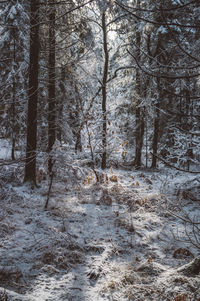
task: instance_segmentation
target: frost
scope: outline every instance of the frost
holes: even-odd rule
[[[34,191],[30,191],[29,187],[10,184],[8,180],[6,186],[2,187],[0,219],[1,248],[0,269],[1,286],[6,288],[6,292],[11,300],[50,300],[59,301],[67,299],[91,301],[95,300],[108,301],[113,295],[116,300],[147,300],[152,295],[155,301],[160,301],[160,295],[164,301],[169,295],[173,298],[184,293],[194,301],[199,297],[197,289],[198,281],[197,277],[190,278],[178,272],[177,268],[190,261],[189,257],[173,257],[173,254],[186,244],[180,240],[175,240],[172,231],[178,229],[184,239],[184,223],[169,214],[169,210],[180,215],[179,207],[184,206],[184,210],[189,213],[195,211],[196,215],[200,213],[199,207],[187,200],[177,199],[174,194],[178,186],[185,182],[185,187],[191,183],[184,175],[175,173],[166,169],[156,173],[118,170],[107,170],[108,182],[96,185],[90,171],[87,176],[87,167],[81,167],[81,162],[71,155],[69,159],[72,165],[82,171],[82,177],[78,177],[79,185],[68,179],[65,183],[56,178],[53,184],[48,211],[43,211],[48,185],[43,181],[42,187]],[[112,202],[103,202],[101,197],[105,194],[111,198]],[[15,293],[16,289],[15,284],[17,280],[23,294]],[[57,142],[54,151],[62,152],[62,146]],[[3,173],[9,177],[12,168],[8,166]],[[199,252],[192,246],[188,246],[195,257]],[[6,149],[7,144],[1,140],[1,150]],[[84,173],[86,178],[90,176],[90,181],[83,182]],[[0,158],[5,157],[5,152],[1,151]],[[117,178],[117,182],[111,181],[113,175]],[[194,176],[190,176],[190,181],[194,182]],[[3,180],[0,172],[0,186]],[[163,185],[168,193],[164,193]]]

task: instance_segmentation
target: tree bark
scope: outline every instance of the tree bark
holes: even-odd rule
[[[136,109],[136,142],[135,157],[134,164],[137,169],[139,169],[140,168],[142,164],[141,160],[142,154],[143,143],[144,137],[144,133],[145,125],[143,113],[141,109],[138,104],[138,106]]]
[[[16,109],[16,86],[15,73],[13,76],[13,87],[12,104],[11,108],[12,124],[12,142],[11,159],[14,160],[15,160],[15,153],[16,135],[16,128],[15,121],[16,115],[15,117]],[[15,66],[16,60],[16,36],[15,32],[16,28],[14,26],[13,31],[13,60]]]
[[[55,49],[56,45],[55,36],[55,15],[56,13],[55,6],[54,6],[50,8],[49,21],[49,57],[48,68],[49,72],[48,91],[48,152],[50,153],[55,142],[56,132],[56,114],[55,110],[56,110],[55,89],[56,74],[55,69]],[[52,171],[52,157],[49,153],[48,168],[49,173],[53,172]]]
[[[136,106],[136,125],[135,134],[136,132],[135,138],[136,136],[135,156],[134,165],[138,170],[141,166],[142,162],[141,161],[143,144],[144,136],[145,123],[144,122],[144,113],[141,108],[140,105],[140,98],[142,93],[141,90],[141,81],[140,74],[139,70],[136,70],[136,84],[135,88],[137,95],[138,98]],[[141,53],[140,54],[141,37],[141,33],[137,31],[136,32],[136,41],[137,47],[136,54],[138,63],[139,62]],[[137,7],[140,8],[140,1],[138,0],[137,3]]]
[[[162,93],[160,80],[161,79],[157,78],[157,85],[158,95],[158,99],[156,102],[155,106],[154,125],[154,129],[152,145],[153,152],[151,168],[156,168],[157,166],[157,157],[158,147],[159,135],[160,129],[159,131],[160,121],[160,102],[163,96]],[[164,57],[163,59],[162,56],[161,38],[159,37],[155,54],[155,57],[158,56],[158,62],[162,63],[162,58],[164,61]]]
[[[155,116],[156,114],[154,121],[154,127],[153,142],[152,144],[153,154],[151,168],[156,168],[157,166],[157,157],[156,157],[158,149],[158,142],[159,134],[160,112],[159,107],[159,103],[158,101],[155,107]]]
[[[104,58],[104,69],[102,85],[102,117],[103,121],[102,136],[102,148],[103,146],[102,159],[101,168],[104,169],[106,168],[107,158],[107,111],[106,107],[107,97],[107,79],[108,75],[109,55],[107,38],[106,16],[105,10],[102,15],[102,22],[103,38]]]
[[[38,88],[39,58],[39,0],[31,0],[30,7],[30,55],[29,78],[28,101],[27,131],[26,154],[25,173],[24,182],[30,181],[36,185],[36,159],[37,137],[37,114],[38,92]]]
[[[75,99],[76,107],[76,112],[75,117],[76,115],[76,120],[75,137],[76,137],[75,150],[76,154],[79,150],[79,152],[82,152],[82,148],[81,133],[80,119],[79,112],[81,104],[81,99],[78,88],[77,84],[75,82],[75,94],[77,99]]]
[[[61,94],[61,96],[59,100],[58,107],[58,119],[57,134],[57,138],[61,143],[62,141],[62,128],[63,110],[63,100],[64,100],[66,95],[65,94],[65,84],[66,77],[65,66],[62,66],[61,71],[61,77],[59,83]]]

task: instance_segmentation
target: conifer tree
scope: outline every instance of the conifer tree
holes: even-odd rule
[[[27,63],[26,63],[28,47],[27,42],[26,28],[28,21],[28,16],[22,3],[13,0],[7,3],[1,11],[0,16],[3,26],[1,29],[0,52],[0,74],[2,81],[2,88],[0,92],[2,107],[2,112],[3,116],[1,126],[6,133],[6,137],[10,139],[12,147],[11,154],[11,158],[15,160],[15,150],[16,144],[24,133],[24,111],[26,94],[27,84],[26,77],[27,79]]]
[[[39,4],[39,0],[31,0],[30,7],[30,53],[29,78],[28,101],[27,126],[27,135],[26,150],[26,154],[25,173],[24,182],[28,181],[35,185],[36,183],[36,163],[37,141],[37,116],[38,94],[38,85],[39,63]]]

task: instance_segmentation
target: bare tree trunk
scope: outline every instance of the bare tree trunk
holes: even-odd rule
[[[30,55],[29,78],[28,103],[27,129],[26,157],[24,182],[29,181],[36,185],[36,158],[37,136],[37,114],[38,92],[38,88],[39,58],[39,0],[31,0],[30,7]]]
[[[136,109],[136,142],[135,157],[134,164],[136,168],[140,168],[142,164],[141,160],[142,154],[143,143],[144,137],[144,131],[145,127],[144,116],[142,111],[140,107],[138,106]]]
[[[136,168],[140,168],[142,163],[141,161],[143,144],[144,136],[145,123],[144,120],[144,113],[140,106],[141,88],[141,81],[140,74],[139,70],[136,70],[136,85],[135,89],[137,94],[138,99],[136,107],[136,124],[135,135],[136,139],[135,156],[134,164]],[[140,61],[140,57],[141,53],[140,54],[141,37],[141,33],[137,31],[136,34],[136,41],[137,47],[136,54],[138,62]],[[140,6],[140,1],[138,1],[137,3],[138,9]]]
[[[160,117],[159,103],[158,101],[155,107],[155,114],[154,125],[153,142],[152,144],[153,154],[151,168],[156,168],[157,166],[157,158],[158,144],[159,131]]]
[[[12,104],[11,110],[12,122],[12,142],[11,159],[14,160],[15,160],[15,153],[16,135],[16,130],[15,121],[16,115],[15,117],[16,109],[16,86],[15,73],[13,76],[13,87]],[[16,59],[16,41],[15,32],[16,28],[14,26],[13,31],[13,40],[14,38],[13,47],[13,61],[15,65]]]
[[[75,93],[76,97],[75,101],[76,105],[76,115],[75,113],[76,119],[76,120],[75,136],[76,136],[75,150],[76,154],[79,150],[79,152],[82,152],[82,147],[81,134],[81,130],[79,118],[80,118],[79,113],[81,105],[82,100],[81,99],[78,88],[76,82],[75,85]]]
[[[103,149],[102,156],[102,161],[101,165],[102,169],[106,169],[107,157],[107,112],[106,108],[107,96],[107,81],[108,73],[109,55],[107,37],[106,17],[106,15],[105,10],[102,15],[102,22],[103,38],[104,58],[104,71],[102,85],[102,117],[103,121],[102,136],[102,145]]]
[[[55,68],[55,48],[56,44],[55,37],[55,16],[56,12],[54,4],[50,9],[49,18],[49,62],[48,67],[49,72],[48,93],[48,152],[50,153],[55,142],[56,132],[56,114],[55,110],[56,110],[55,89],[55,80],[56,75]],[[48,165],[48,170],[50,174],[52,171],[52,160],[51,153],[49,156]]]
[[[156,168],[157,166],[157,157],[158,145],[159,135],[160,129],[159,131],[160,121],[160,102],[163,96],[161,90],[161,85],[160,80],[161,79],[157,78],[157,85],[158,95],[158,99],[155,105],[154,125],[154,129],[152,146],[153,152],[151,168]],[[162,54],[161,56],[162,49],[160,44],[161,42],[160,37],[159,37],[157,45],[157,50],[156,48],[155,56],[157,55],[159,56],[158,60],[161,64],[162,62]]]
[[[193,113],[191,109],[191,101],[190,90],[189,90],[190,85],[190,81],[191,80],[187,79],[187,87],[188,87],[185,91],[186,95],[186,116],[187,116],[185,120],[184,128],[186,131],[190,131],[191,129],[191,119],[190,114],[194,114]],[[186,152],[187,160],[187,169],[189,172],[192,159],[194,159],[194,155],[192,145],[192,136],[191,138],[191,142],[189,144],[188,148]]]
[[[82,152],[82,148],[81,137],[81,129],[79,129],[81,128],[77,129],[76,136],[75,150],[76,154],[78,151],[81,152]]]
[[[62,141],[62,127],[63,111],[63,105],[65,97],[65,86],[64,84],[66,76],[65,70],[65,66],[64,65],[61,69],[61,78],[59,84],[61,92],[61,99],[59,99],[58,108],[58,121],[57,134],[57,138],[61,143]]]

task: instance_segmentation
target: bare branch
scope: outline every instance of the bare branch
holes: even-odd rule
[[[177,170],[188,173],[195,174],[199,174],[200,172],[200,171],[190,171],[183,169],[177,167],[171,164],[162,158],[156,155],[151,152],[150,152],[152,156],[156,157],[158,159],[164,163],[168,166]]]
[[[115,3],[121,7],[129,9],[136,11],[144,12],[155,13],[160,11],[159,7],[158,9],[149,10],[151,9],[144,9],[136,7],[131,7],[127,5],[122,5],[119,1],[115,1]],[[195,4],[197,4],[197,1],[195,0],[192,1],[185,4],[180,5],[176,5],[176,6],[169,8],[163,8],[163,11],[167,12],[181,9],[188,6]]]
[[[137,65],[141,71],[152,77],[160,78],[171,79],[178,79],[193,78],[198,77],[200,74],[200,73],[190,74],[189,76],[188,74],[173,76],[175,75],[167,75],[163,73],[157,74],[159,73],[150,72],[144,69],[139,63],[135,55],[132,54],[134,53],[131,53],[127,48],[127,51],[134,59]]]
[[[139,16],[136,14],[132,12],[128,9],[118,2],[116,2],[118,6],[119,6],[124,10],[130,14],[130,15],[139,20],[144,21],[148,23],[153,24],[158,26],[162,25],[175,26],[183,28],[200,28],[200,25],[189,25],[188,23],[188,25],[177,23],[170,22],[166,23],[162,22],[157,22],[143,17]]]

